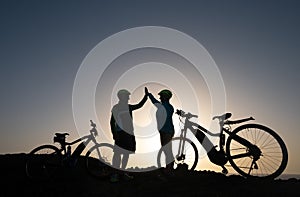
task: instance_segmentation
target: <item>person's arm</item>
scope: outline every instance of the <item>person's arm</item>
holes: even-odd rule
[[[151,93],[148,93],[148,96],[151,101],[153,104],[160,103]]]
[[[149,92],[148,91],[147,87],[145,87],[145,93],[143,99],[137,104],[133,105],[129,105],[131,111],[141,108],[145,103],[147,101]]]
[[[111,131],[113,132],[117,131],[116,130],[115,120],[113,114],[111,114],[110,123]]]
[[[113,137],[113,139],[116,140],[117,136],[117,128],[115,119],[113,113],[111,114],[110,123],[111,130]]]
[[[133,105],[129,105],[132,111],[140,108],[144,105],[147,100],[147,94],[145,94],[141,101],[137,104]]]

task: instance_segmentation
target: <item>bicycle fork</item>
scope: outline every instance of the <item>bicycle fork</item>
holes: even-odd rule
[[[185,160],[184,148],[185,146],[185,140],[183,139],[186,139],[186,133],[187,133],[186,129],[182,129],[181,131],[180,138],[181,140],[179,142],[179,146],[178,151],[176,157],[176,158],[178,161],[182,161]]]

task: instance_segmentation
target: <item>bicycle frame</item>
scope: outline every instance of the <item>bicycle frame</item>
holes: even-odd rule
[[[182,157],[183,155],[185,144],[185,140],[183,139],[186,139],[187,131],[190,130],[197,138],[197,129],[193,128],[195,127],[198,128],[202,131],[205,132],[209,132],[209,131],[199,125],[195,123],[190,121],[189,118],[186,118],[184,123],[184,127],[185,128],[181,129],[180,139],[178,152],[176,156],[178,158]],[[202,141],[204,140],[199,140],[198,138],[198,140],[202,145]]]
[[[225,141],[225,136],[224,132],[230,136],[233,139],[244,146],[249,148],[249,152],[237,155],[235,155],[233,159],[240,158],[248,156],[255,156],[254,161],[258,160],[260,153],[257,147],[247,140],[239,136],[232,133],[230,129],[230,124],[237,124],[245,122],[251,120],[255,120],[251,117],[234,121],[224,121],[232,115],[230,114],[225,114],[221,116],[217,116],[212,119],[219,119],[220,131],[219,133],[213,133],[198,124],[194,122],[190,121],[190,118],[198,116],[188,113],[186,114],[182,111],[175,112],[180,116],[185,118],[184,127],[181,131],[180,137],[179,148],[176,157],[178,159],[184,159],[185,155],[183,154],[184,150],[187,132],[189,130],[194,134],[197,139],[206,151],[210,161],[222,167],[224,174],[228,172],[224,166],[228,160],[226,153],[224,149]],[[205,134],[206,133],[211,136],[219,137],[219,150],[216,150],[217,145],[214,145],[207,137]],[[229,128],[224,127],[228,124]],[[258,154],[252,154],[256,152]]]
[[[99,143],[96,140],[95,135],[96,137],[98,133],[95,127],[96,126],[91,120],[91,125],[94,127],[90,130],[90,134],[77,139],[71,142],[65,142],[67,141],[59,142],[61,148],[60,150],[64,152],[64,156],[67,153],[66,146],[71,146],[77,143],[81,142],[71,154],[72,157],[79,157],[85,148],[91,141],[94,142],[95,145]],[[67,133],[63,134],[66,135],[67,135]],[[57,133],[56,134],[57,136]]]
[[[179,150],[178,155],[180,155],[183,151],[185,143],[185,140],[183,139],[186,139],[187,131],[190,130],[196,137],[201,144],[203,144],[203,142],[206,136],[205,137],[204,133],[208,133],[211,136],[219,136],[219,134],[215,134],[206,129],[198,124],[193,122],[189,120],[192,117],[186,117],[185,120],[184,124],[184,128],[181,131],[180,138],[181,138],[183,142],[180,142],[179,147],[180,147]],[[208,143],[210,142],[211,147],[210,148],[214,146],[212,144],[209,140]],[[208,150],[208,147],[207,148]]]
[[[254,120],[252,117],[238,120],[234,121],[224,121],[224,119],[222,119],[222,116],[216,117],[214,118],[218,118],[220,119],[219,123],[220,127],[220,132],[218,133],[213,133],[198,124],[193,122],[189,120],[191,117],[196,117],[195,115],[189,116],[191,115],[186,115],[184,124],[184,128],[180,131],[182,131],[180,137],[185,138],[186,138],[187,129],[188,130],[189,130],[197,137],[198,141],[202,144],[204,139],[203,140],[203,136],[200,133],[201,137],[199,136],[199,132],[200,132],[209,134],[208,135],[216,137],[219,137],[219,145],[220,149],[223,149],[225,143],[225,139],[221,140],[224,134],[222,133],[224,132],[233,138],[234,140],[247,147],[251,147],[252,143],[245,139],[232,133],[230,129],[223,127],[226,125],[237,124],[245,122],[250,120]]]

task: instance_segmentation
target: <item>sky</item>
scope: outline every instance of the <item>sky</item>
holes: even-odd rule
[[[5,0],[0,2],[0,20],[1,24],[0,39],[0,63],[1,67],[0,78],[1,102],[0,123],[0,154],[28,152],[35,147],[44,143],[52,143],[53,133],[60,131],[70,132],[70,139],[75,139],[83,133],[77,129],[72,103],[74,83],[79,70],[87,56],[100,42],[117,33],[132,28],[148,26],[166,27],[182,32],[197,41],[205,48],[216,64],[224,83],[226,99],[221,98],[225,104],[226,110],[233,113],[233,119],[254,116],[256,122],[269,126],[281,136],[288,148],[289,160],[285,173],[300,174],[300,162],[299,145],[300,133],[298,129],[300,92],[296,85],[300,83],[299,70],[300,60],[298,52],[300,51],[300,4],[297,0],[273,1],[221,1],[169,1],[103,1],[55,1],[23,1]],[[174,90],[175,95],[173,101],[176,108],[181,107],[199,115],[198,122],[210,128],[212,113],[212,103],[209,86],[202,75],[195,75],[191,65],[173,52],[146,48],[128,52],[118,57],[107,68],[97,86],[95,97],[95,105],[98,117],[95,121],[99,128],[106,131],[107,139],[111,137],[109,133],[109,123],[110,109],[116,101],[114,93],[121,86],[119,81],[133,79],[136,83],[131,89],[132,95],[131,102],[138,102],[142,96],[144,86],[148,86],[150,91],[156,94],[160,89],[167,87]],[[159,144],[153,123],[155,110],[150,103],[146,103],[144,111],[134,114],[137,132],[140,136],[137,148],[141,152],[149,146],[145,136],[152,136],[153,143]],[[214,166],[205,161],[206,157],[202,155],[203,162],[199,169],[214,169]],[[137,79],[141,72],[148,82],[138,83]],[[193,96],[183,94],[186,87],[191,87]],[[167,81],[163,84],[158,73],[163,73]],[[147,127],[147,133],[139,133],[139,127]],[[102,96],[111,98],[110,103],[101,101]],[[85,130],[89,130],[89,117],[87,117]],[[117,43],[117,47],[125,46],[127,42]],[[177,125],[178,118],[173,117]],[[122,75],[122,71],[126,71],[126,75]],[[197,107],[193,107],[193,103],[197,103]]]

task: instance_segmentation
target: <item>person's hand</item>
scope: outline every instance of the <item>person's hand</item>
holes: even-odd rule
[[[149,88],[145,87],[145,95],[149,96],[147,95],[149,95],[148,89]]]

